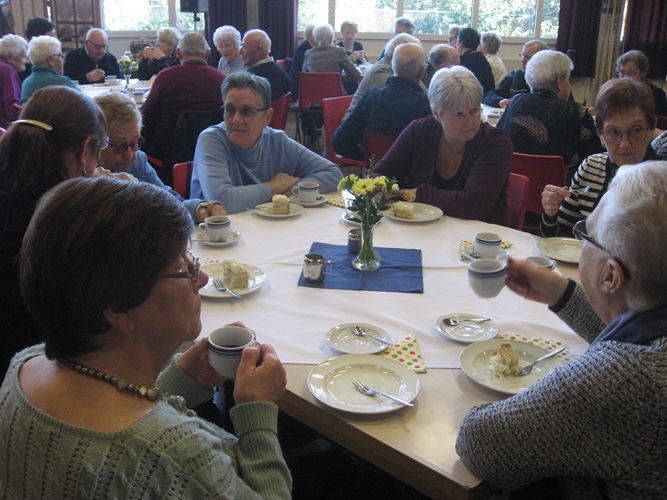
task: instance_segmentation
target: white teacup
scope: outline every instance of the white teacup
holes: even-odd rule
[[[117,76],[113,75],[111,75],[105,77],[105,82],[110,85],[116,85],[117,83]]]
[[[314,203],[317,199],[319,195],[319,183],[310,181],[298,182],[297,186],[292,187],[292,193],[301,201],[305,203]]]
[[[226,326],[215,330],[209,335],[208,342],[208,361],[215,371],[227,379],[231,379],[235,378],[236,372],[240,363],[242,352],[245,347],[256,345],[254,333],[250,330],[246,328],[237,326]]]
[[[229,235],[231,230],[231,222],[228,216],[211,216],[206,218],[204,223],[199,224],[199,228],[205,231],[210,241],[215,242],[225,242]]]
[[[547,257],[539,256],[530,256],[524,259],[537,265],[551,270],[555,269],[556,265],[555,261]]]
[[[133,97],[134,101],[138,104],[141,104],[143,101],[144,97],[144,93],[140,91],[134,91],[133,93]]]
[[[477,233],[475,237],[475,242],[474,249],[476,254],[481,258],[496,258],[501,249],[501,245],[502,239],[500,235],[488,232]]]
[[[484,298],[492,298],[498,295],[505,285],[507,264],[505,261],[488,258],[483,258],[471,262],[468,267],[469,284],[477,296]]]

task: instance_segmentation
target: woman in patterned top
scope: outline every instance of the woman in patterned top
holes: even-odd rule
[[[608,152],[589,156],[580,165],[572,180],[570,188],[547,185],[542,194],[543,213],[540,229],[543,236],[571,235],[574,224],[590,215],[597,205],[620,166],[658,158],[650,146],[656,122],[655,106],[653,98],[645,84],[629,79],[616,79],[607,82],[601,88],[595,101],[596,121],[599,136]]]

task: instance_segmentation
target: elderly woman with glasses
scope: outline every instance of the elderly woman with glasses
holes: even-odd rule
[[[0,127],[6,128],[19,116],[19,111],[17,107],[20,103],[22,84],[18,73],[24,71],[27,61],[27,41],[18,35],[8,34],[0,39]]]
[[[639,82],[643,82],[648,85],[653,95],[656,105],[656,114],[660,116],[667,116],[667,95],[662,89],[648,82],[647,77],[649,66],[649,61],[646,55],[642,51],[636,50],[632,50],[620,55],[616,62],[616,68],[619,78],[629,78]]]
[[[187,410],[213,397],[213,387],[225,381],[209,364],[207,339],[201,339],[180,355],[173,356],[182,344],[194,342],[202,330],[200,290],[209,279],[197,259],[187,250],[194,223],[183,205],[163,189],[149,184],[101,178],[72,180],[61,183],[42,198],[27,231],[21,251],[21,291],[44,332],[45,344],[26,348],[15,357],[0,391],[0,405],[3,409],[0,438],[7,445],[0,452],[0,497],[18,498],[28,491],[34,498],[97,497],[130,498],[290,498],[291,477],[281,452],[277,434],[278,408],[275,403],[286,387],[286,372],[270,344],[244,348],[233,391],[236,404],[229,412],[238,438]]]
[[[173,27],[166,27],[157,30],[157,37],[155,46],[144,48],[143,57],[139,64],[137,76],[140,80],[147,80],[158,73],[162,70],[180,64],[180,60],[177,55],[176,48],[181,38],[181,34],[179,30]]]
[[[607,190],[611,181],[621,166],[659,158],[650,145],[656,123],[654,101],[646,85],[631,79],[615,79],[607,82],[601,87],[595,100],[596,124],[600,138],[608,152],[590,155],[579,166],[570,184],[570,188],[551,185],[545,186],[542,196],[543,213],[540,225],[540,229],[543,236],[571,235],[573,226],[579,221],[588,217],[593,211]]]
[[[291,195],[292,187],[301,180],[318,182],[320,192],[334,192],[343,174],[337,166],[288,137],[284,132],[267,127],[273,115],[270,84],[265,78],[243,71],[227,76],[222,86],[224,122],[208,128],[200,134],[196,146],[190,195],[201,198],[222,200],[228,213],[236,213],[270,200],[276,194]]]
[[[638,165],[622,167],[610,185],[608,192],[588,219],[575,225],[575,235],[584,239],[580,263],[580,284],[528,262],[509,260],[507,286],[522,297],[545,304],[591,345],[581,357],[559,368],[528,389],[506,400],[474,407],[463,420],[457,441],[457,451],[463,462],[478,476],[495,485],[508,489],[526,488],[517,498],[543,498],[546,491],[553,498],[665,498],[667,494],[667,439],[664,432],[667,426],[667,268],[664,264],[667,236],[667,162],[648,162]]]
[[[241,34],[234,26],[224,25],[216,29],[213,35],[213,41],[221,56],[218,66],[218,70],[228,76],[233,73],[243,70],[243,58],[241,54]]]
[[[28,57],[33,65],[31,75],[24,81],[21,96],[21,103],[25,104],[34,92],[42,88],[53,85],[63,85],[78,89],[78,85],[68,77],[63,76],[64,64],[64,58],[60,42],[57,38],[50,36],[38,36],[32,38],[28,45]]]
[[[101,94],[95,97],[95,101],[103,111],[107,122],[109,141],[109,146],[102,151],[100,157],[100,166],[105,168],[115,173],[126,173],[141,181],[150,183],[166,190],[182,202],[191,214],[195,222],[203,222],[206,217],[213,215],[227,215],[223,205],[218,201],[205,201],[195,198],[184,200],[177,192],[163,184],[153,167],[148,164],[146,153],[140,150],[145,140],[141,137],[142,119],[140,111],[132,98],[125,94],[116,92]]]
[[[471,220],[480,220],[509,227],[510,222],[506,192],[511,165],[512,151],[511,140],[505,132],[481,121],[482,86],[471,71],[461,66],[437,70],[427,91],[433,115],[415,120],[401,133],[390,150],[378,163],[376,170],[378,174],[396,178],[400,186],[405,188],[402,193],[404,197],[439,207],[446,215]]]

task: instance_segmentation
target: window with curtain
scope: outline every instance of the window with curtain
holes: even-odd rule
[[[343,20],[352,20],[358,24],[360,32],[373,33],[393,32],[396,17],[405,16],[414,22],[417,34],[446,34],[452,25],[471,26],[480,31],[494,30],[507,37],[540,38],[556,38],[558,30],[559,0],[509,0],[502,2],[475,0],[298,0],[298,28],[301,32],[308,23],[321,23],[324,17],[338,29]]]
[[[104,16],[104,29],[109,32],[118,31],[143,31],[150,32],[152,37],[156,30],[163,27],[174,26],[183,31],[188,31],[194,29],[194,17],[192,13],[180,13],[180,0],[102,0]],[[199,15],[201,21],[197,25],[199,30],[203,27],[203,15]]]

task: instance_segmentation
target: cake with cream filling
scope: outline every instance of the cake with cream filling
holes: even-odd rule
[[[503,377],[511,375],[515,375],[522,372],[522,368],[519,361],[519,356],[509,343],[503,343],[493,354],[490,359],[490,367],[492,374],[498,377]]]
[[[237,289],[248,288],[250,276],[245,266],[232,259],[225,259],[223,262],[223,283],[228,288]]]
[[[408,202],[400,201],[395,203],[393,209],[393,213],[395,217],[403,219],[414,219],[414,204]]]
[[[279,215],[285,215],[290,213],[290,201],[285,195],[279,194],[272,197],[272,206],[268,210],[269,213]]]

